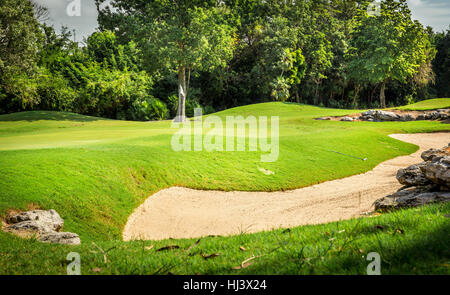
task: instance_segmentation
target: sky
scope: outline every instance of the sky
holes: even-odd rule
[[[49,8],[50,20],[46,22],[52,25],[59,30],[62,25],[66,26],[71,30],[75,30],[76,34],[75,39],[79,41],[93,33],[98,26],[97,21],[97,13],[94,0],[33,0],[33,1],[46,7]],[[450,0],[407,0],[410,9],[411,9],[413,19],[417,19],[425,26],[430,26],[436,31],[444,31],[449,28],[450,22]]]

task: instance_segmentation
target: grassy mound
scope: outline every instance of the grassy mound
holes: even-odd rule
[[[450,126],[439,122],[385,122],[381,123],[357,122],[315,121],[315,117],[347,115],[356,111],[320,108],[311,106],[276,102],[239,107],[215,114],[223,118],[227,116],[280,116],[280,159],[273,163],[260,163],[260,152],[174,152],[170,145],[172,136],[178,129],[171,129],[171,122],[133,122],[109,120],[67,113],[47,112],[29,112],[0,116],[0,214],[4,215],[8,209],[25,209],[29,206],[56,209],[65,220],[64,230],[79,233],[84,244],[79,250],[85,260],[96,255],[89,254],[93,241],[103,248],[117,247],[117,264],[107,266],[107,273],[151,273],[155,267],[179,258],[178,254],[169,252],[153,257],[152,263],[127,267],[123,265],[137,253],[143,251],[140,243],[121,243],[121,232],[129,214],[151,194],[161,189],[176,185],[199,189],[268,191],[293,189],[369,171],[382,161],[417,150],[416,146],[395,140],[386,135],[393,133],[411,133],[450,130]],[[1,272],[16,273],[63,273],[61,262],[70,248],[62,246],[44,245],[31,241],[19,240],[4,233],[0,234]],[[205,269],[194,261],[192,267],[179,269],[179,273],[192,273],[196,270],[209,273],[227,273],[227,268],[214,262]],[[269,247],[276,247],[274,240],[268,238],[272,233],[245,236]],[[234,245],[236,237],[218,239],[214,247],[227,244]],[[301,238],[311,239],[304,243],[314,244],[315,235],[302,237],[303,227],[295,230]],[[365,162],[334,153],[329,150],[369,159]],[[274,175],[268,176],[260,172],[259,168],[275,171]],[[259,273],[277,273],[269,265]],[[232,251],[222,253],[225,258],[234,255]],[[291,272],[288,265],[279,271]],[[178,242],[185,245],[193,242],[187,240]],[[137,256],[130,265],[141,261]],[[370,235],[366,238],[370,243],[374,242]],[[329,225],[328,232],[337,225]],[[294,242],[291,246],[300,251]]]
[[[433,99],[421,101],[416,103],[396,108],[394,109],[407,110],[414,110],[418,111],[425,110],[432,110],[437,109],[450,108],[450,98],[440,98],[436,99]]]

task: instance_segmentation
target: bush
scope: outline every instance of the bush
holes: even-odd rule
[[[167,102],[170,113],[170,116],[174,118],[176,115],[178,108],[178,97],[175,93],[167,98]]]
[[[186,99],[186,110],[185,110],[187,118],[188,117],[194,117],[194,110],[197,108],[201,108],[202,110],[202,106],[198,103],[198,101],[194,99]]]
[[[167,106],[163,102],[158,99],[152,97],[148,97],[143,99],[139,99],[133,102],[131,107],[129,111],[129,119],[133,120],[144,121],[157,120],[161,120],[168,119],[169,113]]]
[[[213,106],[209,105],[208,105],[204,107],[203,112],[204,110],[204,115],[215,113],[216,111]]]
[[[185,104],[185,112],[187,117],[194,117],[194,112],[195,108],[200,108],[204,109],[202,107],[197,100],[192,98],[187,98]],[[168,103],[170,111],[170,115],[175,118],[178,108],[178,96],[174,94],[168,97]],[[203,109],[203,113],[205,113],[204,111]]]
[[[115,70],[111,70],[103,68],[91,68],[90,71],[96,74],[89,76],[87,85],[83,91],[83,95],[80,96],[79,106],[89,107],[80,111],[93,115],[111,118],[117,118],[122,112],[126,112],[136,101],[139,103],[150,97],[148,93],[151,87],[151,81],[145,72],[132,72]],[[143,117],[141,120],[145,120]]]
[[[70,112],[74,110],[74,103],[77,97],[77,92],[68,85],[68,81],[61,76],[56,74],[56,75],[51,74],[48,70],[43,70],[38,77],[37,94],[40,98],[39,109],[48,110],[62,111],[66,111]]]

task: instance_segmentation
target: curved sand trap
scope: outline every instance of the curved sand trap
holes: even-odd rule
[[[249,233],[280,228],[286,228],[303,225],[324,223],[353,218],[374,210],[372,205],[375,200],[398,190],[401,186],[396,180],[395,176],[398,169],[420,162],[420,153],[430,148],[440,148],[447,145],[450,140],[450,133],[430,133],[426,134],[396,134],[390,136],[396,139],[415,144],[420,147],[419,151],[411,155],[398,157],[381,163],[371,171],[366,173],[290,191],[282,192],[237,192],[201,191],[178,187],[174,187],[160,191],[147,199],[129,218],[122,235],[125,241],[138,239],[147,240],[158,240],[172,238],[190,238],[214,235],[230,235],[244,233]]]

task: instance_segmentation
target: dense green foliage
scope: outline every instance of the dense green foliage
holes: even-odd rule
[[[437,52],[436,57],[433,61],[433,69],[436,76],[436,85],[435,89],[437,97],[448,97],[450,92],[450,33],[450,29],[445,33],[440,33],[436,34],[434,39]]]
[[[357,122],[315,121],[315,117],[350,114],[356,111],[321,108],[293,103],[272,102],[236,108],[217,113],[219,117],[234,116],[280,116],[280,158],[275,163],[260,163],[260,152],[185,152],[181,155],[171,149],[170,140],[176,129],[170,129],[170,121],[156,122],[136,122],[109,120],[70,113],[37,111],[0,115],[0,217],[10,209],[24,210],[30,206],[57,210],[65,220],[64,230],[79,233],[83,242],[81,247],[50,245],[20,239],[0,232],[0,273],[64,273],[64,257],[71,251],[79,251],[83,258],[83,273],[89,274],[94,267],[102,267],[102,273],[140,274],[153,273],[167,264],[171,266],[167,271],[179,274],[208,273],[222,274],[229,273],[363,273],[366,262],[360,259],[361,252],[380,251],[383,255],[383,273],[443,273],[449,269],[442,265],[448,262],[448,218],[442,216],[449,213],[449,206],[418,209],[371,218],[293,229],[290,234],[281,230],[263,233],[220,238],[204,238],[194,253],[201,250],[206,254],[220,252],[222,256],[206,261],[198,255],[184,256],[182,251],[153,252],[157,248],[176,243],[184,248],[194,244],[194,240],[175,240],[155,242],[121,242],[121,233],[128,217],[149,195],[162,189],[176,185],[199,189],[267,191],[288,190],[366,172],[384,160],[416,151],[418,147],[394,139],[386,135],[393,133],[449,131],[449,125],[436,121],[392,122],[375,123]],[[269,255],[256,262],[254,266],[238,271],[230,269],[253,255]],[[415,107],[423,109],[434,109],[449,103],[450,99],[426,102]],[[108,264],[100,264],[103,257],[91,243],[94,242],[105,250],[115,247],[108,255]],[[344,157],[329,150],[367,157],[367,161]],[[276,172],[269,176],[260,172],[259,167]],[[149,252],[143,248],[152,244],[156,246]],[[336,234],[336,240],[328,251],[330,241]],[[376,230],[376,224],[381,224],[385,230]],[[404,230],[404,234],[394,233],[397,228]],[[238,246],[243,246],[249,251],[240,251]],[[149,254],[142,258],[142,251]]]
[[[16,109],[22,109],[35,103],[36,95],[36,86],[31,82],[36,70],[36,66],[37,50],[40,43],[41,36],[38,21],[35,19],[32,5],[29,1],[17,0],[5,0],[0,3],[0,111],[10,108]]]
[[[358,25],[352,35],[351,43],[353,47],[350,51],[350,60],[348,71],[357,86],[371,83],[376,85],[381,83],[380,90],[380,106],[386,108],[385,92],[386,84],[389,80],[396,80],[402,83],[406,83],[407,79],[419,74],[419,68],[427,62],[433,53],[430,42],[420,23],[411,21],[409,11],[405,2],[398,2],[390,0],[386,0],[382,5],[380,16],[361,16],[357,18]]]
[[[4,0],[0,4],[0,114],[24,110],[60,110],[117,119],[150,120],[192,116],[194,107],[203,107],[206,113],[241,105],[278,100],[299,102],[332,107],[363,108],[401,105],[432,97],[449,97],[449,32],[435,33],[412,19],[405,0],[383,0],[381,7],[381,15],[368,14],[369,1],[360,0],[272,1],[253,0],[239,1],[186,0],[166,1],[116,0],[102,7],[103,0],[97,0],[99,15],[99,30],[87,38],[83,44],[71,41],[71,35],[65,28],[58,35],[54,29],[38,22],[45,10],[32,4],[29,0]]]

